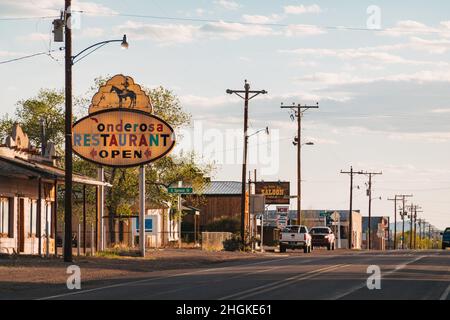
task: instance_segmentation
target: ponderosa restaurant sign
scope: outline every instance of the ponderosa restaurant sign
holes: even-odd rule
[[[135,84],[132,78],[118,75],[108,81],[93,98],[92,103],[89,109],[90,115],[76,122],[73,127],[73,149],[75,153],[86,160],[102,165],[114,167],[128,167],[140,165],[154,161],[168,154],[175,145],[175,139],[174,132],[170,125],[163,120],[151,114],[152,107],[150,100],[139,86]]]

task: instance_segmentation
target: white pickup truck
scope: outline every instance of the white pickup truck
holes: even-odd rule
[[[280,252],[286,252],[286,249],[303,249],[305,253],[310,253],[312,250],[311,240],[311,236],[308,231],[307,227],[302,225],[290,225],[281,230],[279,242],[280,248]]]

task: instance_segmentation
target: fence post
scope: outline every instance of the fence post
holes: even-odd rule
[[[92,223],[91,224],[91,256],[94,256],[94,240],[95,242],[94,237],[94,227]]]
[[[79,222],[78,226],[77,235],[77,256],[80,256],[80,252],[81,238],[80,239],[81,231],[81,225]]]

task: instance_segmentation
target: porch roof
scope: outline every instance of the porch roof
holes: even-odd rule
[[[12,158],[0,156],[0,176],[6,177],[23,178],[40,178],[52,180],[56,180],[60,184],[64,184],[65,170],[58,168],[54,166],[35,162],[19,158]],[[78,174],[73,173],[73,182],[86,185],[112,187],[109,183],[99,181],[93,178]]]

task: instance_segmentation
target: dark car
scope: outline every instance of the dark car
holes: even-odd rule
[[[63,244],[63,240],[61,236],[59,234],[56,239],[56,246],[58,247],[62,247]],[[77,247],[78,243],[76,233],[73,233],[72,236],[72,247]]]
[[[446,228],[444,232],[442,234],[442,249],[444,250],[448,247],[450,247],[450,228]]]
[[[334,250],[335,248],[335,237],[331,229],[327,227],[314,227],[310,229],[310,234],[312,238],[312,246],[315,247],[327,247],[328,250]]]

